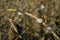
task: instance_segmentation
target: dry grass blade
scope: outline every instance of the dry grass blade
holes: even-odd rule
[[[16,33],[17,31],[17,30],[12,21],[10,18],[8,18],[11,23],[11,28],[13,28]]]
[[[52,32],[55,37],[59,40],[60,38],[53,32]]]
[[[35,19],[37,19],[37,17],[27,12],[25,12],[26,15],[31,17]]]
[[[15,9],[7,9],[5,10],[11,12],[11,11],[15,12],[17,10]]]

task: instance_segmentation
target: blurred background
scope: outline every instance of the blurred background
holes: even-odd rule
[[[0,40],[60,40],[60,0],[0,0]]]

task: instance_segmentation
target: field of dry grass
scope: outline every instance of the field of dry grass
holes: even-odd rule
[[[0,40],[60,40],[60,0],[0,0]]]

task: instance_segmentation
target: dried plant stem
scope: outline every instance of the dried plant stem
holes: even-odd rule
[[[52,30],[53,35],[59,40],[59,38]],[[46,32],[47,33],[48,33],[47,29]]]
[[[27,12],[25,12],[25,14],[35,19],[37,19],[37,17]]]
[[[6,11],[11,11],[9,12],[13,11],[16,11],[16,9],[6,9]]]
[[[11,27],[13,28],[16,33],[17,31],[17,30],[12,21],[10,18],[8,18],[11,23]]]
[[[54,36],[58,39],[60,38],[53,32],[52,32]]]

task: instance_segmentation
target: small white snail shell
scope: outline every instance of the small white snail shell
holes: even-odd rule
[[[20,12],[18,12],[18,15],[24,15]]]
[[[44,9],[46,7],[42,4],[40,7],[40,10]]]
[[[39,23],[42,23],[43,20],[40,18],[39,18],[35,20]]]
[[[52,30],[52,28],[51,27],[47,27],[47,30]]]

